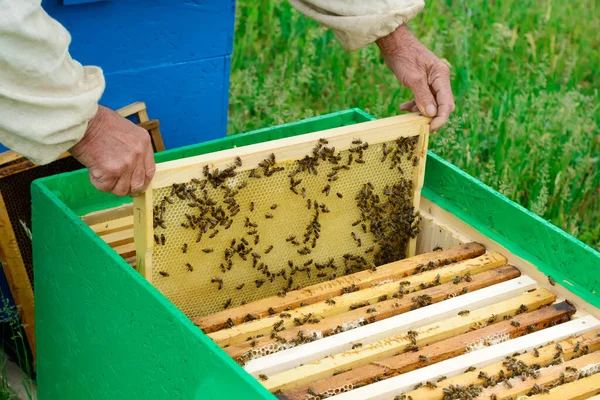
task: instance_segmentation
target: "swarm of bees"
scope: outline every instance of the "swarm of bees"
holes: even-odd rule
[[[324,139],[319,140],[309,154],[284,166],[273,153],[258,163],[256,168],[241,173],[242,159],[237,157],[225,168],[214,168],[204,165],[200,176],[186,183],[175,184],[163,190],[153,209],[154,244],[158,247],[177,246],[179,253],[191,258],[183,260],[183,270],[195,275],[206,271],[206,264],[196,258],[203,253],[212,260],[221,257],[215,264],[221,274],[206,277],[216,290],[223,292],[222,309],[233,307],[234,300],[228,299],[232,290],[263,289],[277,284],[277,295],[284,297],[288,291],[303,288],[300,284],[315,278],[321,280],[334,279],[341,275],[369,269],[375,271],[377,266],[404,258],[408,242],[418,234],[419,213],[412,206],[413,186],[412,179],[402,178],[404,165],[415,162],[417,137],[404,137],[377,146],[372,146],[360,139],[354,139],[348,150],[338,151]],[[267,205],[256,201],[240,200],[239,194],[251,187],[253,182],[285,175],[287,193],[302,199],[306,203],[307,221],[301,232],[287,233],[280,242],[264,231],[285,212],[286,203],[270,201]],[[354,204],[357,217],[353,223],[349,238],[356,249],[335,260],[308,259],[321,241],[324,217],[341,204]],[[373,158],[385,164],[386,168],[400,172],[397,183],[378,187],[371,182],[363,183],[355,194],[341,191],[338,185],[356,168],[373,160],[366,152],[380,152],[381,156]],[[302,261],[289,261],[287,267],[274,269],[269,261],[291,247]],[[251,280],[229,282],[230,271],[251,266]],[[223,248],[218,240],[240,222],[246,229],[233,239],[228,235],[229,247]],[[187,210],[178,222],[168,218],[168,210],[181,204]],[[168,236],[173,226],[193,234],[193,238],[186,237],[184,242]],[[310,185],[314,176],[322,176],[326,182],[313,194]],[[157,270],[160,277],[167,278],[177,275],[173,269]],[[421,307],[427,304],[428,298],[419,298],[415,305]],[[344,294],[360,289],[352,285],[344,289]],[[430,263],[425,268],[436,268],[439,263]],[[306,272],[306,278],[298,277],[297,272]],[[388,296],[382,296],[379,301],[387,300]],[[327,304],[334,305],[334,300],[328,300]]]

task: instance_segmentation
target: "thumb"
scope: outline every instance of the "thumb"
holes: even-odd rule
[[[415,81],[410,87],[414,94],[415,98],[416,105],[421,112],[422,113],[427,116],[432,117],[436,116],[437,112],[437,104],[434,95],[431,90],[427,83],[426,79],[422,78]]]

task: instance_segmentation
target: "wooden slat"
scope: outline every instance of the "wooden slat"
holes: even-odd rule
[[[152,276],[152,260],[151,255],[153,248],[153,229],[152,220],[153,216],[152,201],[152,196],[142,196],[134,197],[133,213],[134,219],[134,241],[136,260],[136,270],[143,276],[150,281]],[[151,193],[153,187],[152,182],[146,190]]]
[[[494,304],[500,301],[512,298],[536,287],[537,283],[528,277],[523,276],[518,278],[454,298],[400,315],[396,316],[332,336],[251,361],[245,367],[246,371],[255,376],[261,374],[272,375],[345,351],[350,350],[355,343],[362,343],[363,345],[406,332],[417,327],[442,321],[455,316],[461,310],[472,310]]]
[[[421,193],[424,181],[424,176],[427,154],[429,131],[429,125],[423,125],[421,128],[421,133],[419,137],[419,141],[416,146],[416,149],[419,149],[420,153],[418,156],[418,162],[415,173],[413,175],[413,188],[417,193]],[[407,256],[413,256],[416,254],[417,238],[411,238],[408,244]],[[420,204],[421,196],[414,196],[413,203],[414,210],[420,210]]]
[[[115,252],[125,259],[136,256],[136,250],[135,243],[128,243],[114,248]]]
[[[344,326],[360,326],[367,322],[371,323],[410,311],[414,305],[412,298],[415,294],[411,294],[401,299],[393,299],[379,302],[368,308],[370,312],[365,314],[365,308],[357,309],[324,319],[320,322],[309,326],[300,326],[286,329],[277,334],[289,343],[296,338],[300,331],[307,333],[316,331],[325,336],[329,336]],[[426,295],[431,297],[432,303],[438,303],[457,293],[462,293],[463,289],[467,293],[518,277],[520,273],[515,267],[505,266],[496,269],[473,275],[471,282],[460,282],[459,284],[449,283],[419,291],[420,296]],[[268,346],[275,346],[280,339],[274,339],[268,336],[252,341],[256,343],[246,342],[224,349],[233,359],[239,359],[253,349],[259,349]]]
[[[3,270],[10,288],[13,299],[18,308],[21,319],[34,360],[36,357],[36,342],[35,329],[34,306],[34,295],[32,287],[19,247],[2,194],[0,192],[0,256],[5,263]]]
[[[502,361],[465,373],[447,379],[438,384],[438,388],[422,388],[410,391],[404,394],[415,399],[426,400],[443,400],[443,389],[451,385],[457,386],[467,386],[470,384],[482,385],[486,383],[485,379],[478,377],[482,374],[494,378],[498,377],[500,373],[510,376],[511,372],[507,369],[506,364]],[[581,350],[586,347],[592,352],[600,350],[600,330],[595,330],[584,334],[557,341],[563,350],[562,356],[565,360],[569,360],[575,356],[580,354]],[[516,362],[522,362],[528,365],[537,364],[544,367],[555,361],[554,357],[557,352],[556,344],[552,342],[542,347],[537,350],[537,357],[533,350],[513,357]],[[576,345],[578,349],[576,353]]]
[[[143,102],[136,102],[121,108],[115,111],[119,114],[119,115],[123,117],[127,117],[140,113],[146,113],[146,109],[146,104]],[[140,122],[144,122],[148,120],[147,113],[145,117],[144,121],[140,117]]]
[[[565,384],[564,384],[552,389],[547,393],[542,393],[526,397],[526,400],[581,400],[588,399],[593,396],[600,393],[600,374],[596,374]]]
[[[116,219],[98,223],[90,226],[92,230],[101,236],[108,233],[125,229],[133,229],[133,215],[126,216]]]
[[[224,169],[233,161],[236,156],[240,156],[243,166],[236,171],[243,171],[257,165],[272,153],[276,155],[278,162],[296,160],[310,154],[317,139],[323,138],[329,141],[329,145],[339,150],[345,150],[352,147],[352,141],[359,136],[365,139],[371,144],[375,144],[395,140],[399,137],[409,137],[418,136],[421,132],[421,127],[429,123],[431,119],[415,114],[406,114],[352,125],[335,128],[303,135],[280,139],[221,151],[172,161],[159,164],[152,184],[155,189],[170,186],[175,183],[188,182],[193,178],[197,178],[203,166],[209,164],[213,168]]]
[[[460,378],[459,382],[471,383],[477,381],[472,379],[478,375],[481,370],[476,370],[472,373],[463,373],[468,367],[486,367],[481,369],[491,375],[503,367],[502,363],[505,358],[519,352],[528,351],[553,341],[558,341],[587,332],[600,329],[600,321],[592,316],[587,316],[572,321],[521,337],[444,361],[437,364],[416,370],[339,395],[329,398],[333,400],[388,400],[396,396],[411,391],[416,384],[428,381],[434,381],[443,376]],[[438,399],[435,395],[437,389],[428,389],[435,397],[413,397],[415,400]],[[516,357],[520,359],[530,356],[525,354]],[[448,386],[452,380],[444,381]],[[556,352],[555,348],[552,352],[552,358]],[[530,363],[535,362],[525,358]]]
[[[331,356],[321,360],[292,369],[271,377],[262,383],[269,391],[287,390],[303,386],[313,381],[331,376],[337,371],[355,368],[375,360],[385,358],[406,350],[411,341],[404,333],[369,344],[360,348]],[[512,315],[523,305],[532,310],[551,303],[555,300],[555,296],[546,289],[538,289],[510,299],[473,311],[467,316],[458,316],[436,323],[423,326],[415,329],[417,333],[417,345],[424,346],[469,331],[472,327],[484,326],[489,318],[494,315],[500,319],[507,315]]]
[[[81,217],[82,221],[89,226],[99,225],[99,224],[123,218],[127,217],[131,218],[133,225],[133,204],[129,203],[113,208],[96,211],[85,215]]]
[[[399,286],[398,282],[390,282],[332,298],[336,303],[330,303],[323,301],[288,311],[290,318],[281,319],[278,315],[263,318],[209,334],[211,338],[221,346],[242,343],[249,336],[269,333],[278,322],[281,327],[287,328],[295,326],[294,318],[302,319],[309,314],[324,318],[346,311],[358,303],[364,304],[377,302],[381,296],[391,296],[399,291]],[[418,290],[422,284],[429,284],[439,279],[440,283],[446,283],[458,276],[462,276],[468,273],[474,274],[505,265],[506,259],[498,253],[491,253],[472,259],[466,260],[438,269],[428,271],[405,278],[404,290]]]
[[[134,231],[133,227],[131,228],[117,231],[101,235],[101,238],[112,247],[117,247],[125,244],[134,242]]]
[[[594,366],[597,372],[600,362],[600,352],[594,352],[566,362],[558,365],[548,367],[540,370],[538,378],[536,379],[529,378],[523,381],[521,378],[514,378],[510,379],[511,386],[510,388],[504,385],[499,385],[484,390],[476,399],[490,399],[490,395],[495,395],[498,400],[516,399],[517,397],[525,395],[530,392],[535,383],[541,387],[552,384],[560,379],[562,374],[569,375],[569,367],[579,370],[587,367]]]
[[[512,321],[502,321],[477,330],[452,337],[430,345],[418,351],[399,355],[373,362],[367,365],[312,383],[308,386],[283,393],[280,397],[287,400],[305,400],[307,395],[316,393],[322,396],[327,393],[332,393],[337,389],[359,387],[383,379],[398,375],[467,353],[476,344],[482,347],[498,343],[546,328],[551,324],[556,324],[568,321],[570,316],[576,312],[575,308],[566,302],[562,302],[527,313],[517,315]],[[495,338],[495,342],[489,342],[490,338]],[[497,338],[500,333],[503,339]],[[520,325],[515,326],[514,321]]]
[[[333,280],[316,284],[303,289],[289,292],[283,298],[275,296],[256,301],[239,307],[211,314],[205,317],[194,319],[194,323],[200,327],[206,334],[219,330],[230,319],[236,324],[242,322],[247,314],[251,314],[261,318],[270,315],[268,310],[271,308],[278,313],[288,308],[298,308],[300,303],[313,304],[342,294],[344,289],[353,285],[359,289],[364,289],[385,281],[397,281],[415,273],[420,265],[426,265],[432,263],[438,266],[444,265],[448,262],[458,262],[485,254],[485,248],[477,243],[467,243],[440,251],[427,253],[377,267],[376,271],[367,270],[337,278]]]

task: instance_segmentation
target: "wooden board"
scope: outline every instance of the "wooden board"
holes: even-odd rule
[[[301,303],[312,304],[343,294],[345,288],[354,287],[358,289],[364,289],[386,281],[398,281],[416,272],[419,266],[433,264],[438,267],[450,262],[457,262],[483,255],[485,251],[484,247],[476,243],[467,243],[439,251],[422,254],[396,262],[380,266],[374,271],[363,271],[340,277],[330,281],[316,284],[299,290],[289,292],[285,297],[273,296],[231,309],[218,312],[193,320],[206,334],[219,330],[230,319],[235,324],[241,323],[248,314],[253,314],[260,318],[270,315],[269,308],[279,313],[289,308],[298,308]]]
[[[358,368],[312,383],[308,386],[283,393],[280,397],[287,400],[303,400],[310,394],[316,393],[321,396],[325,397],[387,378],[398,375],[446,360],[474,350],[499,343],[517,337],[543,329],[552,324],[556,324],[568,321],[569,317],[575,313],[576,309],[564,301],[538,310],[515,316],[513,320],[498,322],[477,330],[452,337],[432,344],[415,352],[411,352],[376,361]]]
[[[499,268],[473,275],[470,282],[450,283],[422,290],[415,294],[411,294],[401,299],[394,299],[378,302],[369,307],[364,307],[327,318],[318,323],[286,329],[278,333],[279,339],[268,336],[234,346],[228,347],[224,350],[232,357],[237,360],[244,358],[247,354],[265,347],[271,347],[276,348],[278,340],[284,340],[291,345],[301,331],[308,335],[312,332],[318,332],[323,336],[329,336],[340,331],[345,327],[352,327],[383,320],[393,316],[405,313],[411,310],[414,305],[412,297],[416,295],[423,296],[431,296],[431,303],[437,303],[462,292],[469,293],[479,289],[503,282],[517,277],[521,274],[516,268],[509,266]]]
[[[313,381],[331,376],[337,371],[355,368],[373,361],[394,355],[396,353],[405,351],[411,343],[405,332],[361,347],[357,349],[334,355],[312,363],[303,365],[273,376],[262,383],[269,391],[286,390],[303,386]],[[467,332],[473,328],[484,327],[492,316],[495,316],[494,321],[507,315],[512,315],[523,305],[532,310],[551,303],[555,300],[555,296],[550,292],[544,289],[538,289],[504,301],[471,312],[466,316],[457,316],[441,322],[423,326],[416,328],[417,336],[417,345],[421,347],[455,335]]]
[[[556,344],[559,344],[563,350],[561,355],[565,360],[569,360],[575,356],[580,354],[582,348],[588,347],[591,352],[600,350],[600,330],[595,330],[584,334],[571,337],[546,344],[535,351],[529,351],[514,357],[515,362],[523,363],[527,365],[532,365],[537,364],[544,367],[555,361],[555,357],[557,350]],[[442,400],[444,394],[443,389],[452,385],[457,386],[467,386],[470,384],[482,385],[487,384],[486,376],[496,379],[500,373],[510,377],[511,372],[507,369],[507,365],[502,361],[480,368],[448,378],[438,383],[438,388],[421,388],[406,392],[405,395],[421,400]]]
[[[582,378],[572,382],[558,386],[545,392],[527,397],[526,400],[580,400],[589,399],[590,397],[600,393],[600,374],[596,374]]]
[[[222,346],[235,344],[243,342],[249,336],[269,333],[276,323],[280,323],[280,327],[292,327],[296,325],[295,318],[303,319],[310,315],[320,318],[326,318],[351,309],[360,304],[366,305],[377,302],[382,296],[390,297],[399,291],[399,282],[390,282],[332,298],[333,302],[324,301],[287,311],[290,317],[281,319],[278,314],[208,334],[212,339]],[[497,253],[489,253],[476,258],[463,261],[440,268],[413,275],[404,279],[404,289],[408,291],[419,290],[421,286],[435,282],[444,283],[451,281],[456,277],[487,271],[505,264],[506,259]]]
[[[521,277],[507,282],[502,283],[419,309],[331,336],[277,353],[251,361],[245,367],[248,372],[255,376],[261,374],[274,375],[299,366],[320,360],[328,356],[350,350],[354,344],[360,343],[364,345],[413,330],[424,325],[443,321],[456,316],[458,312],[466,309],[470,311],[512,298],[536,287],[536,282],[527,277]]]
[[[423,368],[395,377],[331,397],[331,400],[388,400],[404,393],[410,392],[416,384],[429,381],[434,382],[442,376],[453,377],[461,374],[470,367],[485,367],[491,364],[500,365],[506,357],[519,352],[530,351],[535,348],[553,341],[563,340],[573,335],[579,335],[594,330],[600,329],[600,321],[591,315],[574,320],[505,342],[444,361],[434,365]],[[474,370],[476,376],[479,372]],[[435,393],[434,389],[430,390]]]

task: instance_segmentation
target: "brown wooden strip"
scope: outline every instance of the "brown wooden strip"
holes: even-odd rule
[[[527,397],[527,400],[580,400],[589,399],[590,397],[600,393],[600,373],[582,378],[572,382],[564,384],[549,390],[549,391]]]
[[[515,338],[557,324],[568,321],[570,316],[576,312],[575,308],[566,302],[562,302],[545,307],[535,311],[518,315],[511,321],[502,321],[477,330],[453,337],[430,345],[416,352],[405,353],[385,359],[312,383],[308,386],[284,393],[280,398],[291,400],[305,399],[307,395],[316,393],[321,396],[326,397],[343,388],[355,388],[443,361],[466,353],[471,344],[489,345],[491,340],[498,340],[499,334],[503,336],[502,341]],[[419,340],[415,336],[415,341]]]
[[[343,326],[357,326],[381,320],[410,311],[415,304],[412,300],[415,294],[411,294],[403,298],[386,300],[369,306],[350,311],[327,318],[316,324],[291,328],[278,332],[278,338],[272,338],[268,335],[251,342],[246,342],[226,348],[225,351],[233,358],[239,361],[244,359],[249,352],[260,353],[265,352],[267,348],[277,349],[277,341],[285,340],[288,344],[297,341],[300,332],[310,337],[311,332],[318,331],[324,336],[329,336],[340,331]],[[505,266],[496,269],[473,275],[470,282],[461,281],[457,285],[451,282],[438,286],[422,290],[416,293],[420,296],[431,296],[431,303],[436,303],[458,294],[470,292],[518,277],[521,271],[512,266]]]
[[[260,317],[269,316],[269,308],[278,313],[288,308],[297,308],[302,303],[310,304],[322,301],[328,298],[341,295],[345,288],[354,287],[358,289],[366,288],[383,281],[396,281],[413,274],[424,268],[443,266],[455,262],[479,256],[485,253],[485,248],[477,243],[471,242],[443,250],[422,254],[378,267],[376,271],[367,270],[310,286],[300,290],[288,292],[285,297],[273,296],[245,305],[215,313],[201,318],[197,318],[192,321],[206,333],[210,333],[222,329],[224,325],[229,319],[236,324],[241,323],[249,313]]]
[[[390,357],[409,350],[412,341],[407,337],[407,332],[369,343],[359,348],[350,350],[317,360],[271,376],[266,381],[262,381],[263,386],[273,392],[279,390],[285,391],[308,385],[312,382],[330,377],[337,371],[357,368],[375,361]],[[416,345],[421,347],[484,327],[492,321],[500,319],[507,315],[515,315],[524,306],[532,310],[551,304],[555,301],[556,296],[546,289],[540,288],[485,307],[474,310],[465,316],[457,316],[413,329],[417,334],[417,341]]]
[[[364,307],[377,302],[384,296],[388,297],[397,294],[401,287],[405,292],[422,289],[428,286],[432,286],[451,281],[458,276],[461,277],[468,274],[475,274],[499,267],[506,263],[506,259],[498,253],[489,253],[475,258],[466,260],[437,269],[430,270],[404,278],[405,285],[400,286],[398,282],[393,281],[384,283],[360,290],[331,298],[335,303],[324,301],[311,304],[295,309],[287,311],[288,317],[281,319],[278,314],[260,319],[254,319],[249,322],[230,328],[211,333],[209,337],[222,346],[242,343],[250,336],[269,334],[276,325],[280,328],[286,328],[295,327],[298,322],[314,323],[316,319],[328,318],[355,308]],[[313,321],[306,320],[313,317]]]
[[[437,388],[421,388],[405,393],[406,398],[412,397],[413,399],[426,400],[443,400],[444,394],[443,389],[447,388],[451,385],[455,386],[466,386],[471,384],[488,386],[488,381],[498,381],[500,375],[508,377],[520,376],[522,372],[517,369],[508,370],[508,365],[524,365],[528,366],[537,365],[544,367],[556,361],[557,347],[555,343],[550,343],[542,347],[532,351],[511,357],[509,363],[502,361],[494,363],[485,367],[468,372],[437,382]],[[563,350],[560,356],[567,361],[586,352],[592,352],[600,350],[600,329],[584,334],[557,342]]]
[[[535,384],[539,388],[546,387],[560,381],[564,377],[568,378],[571,374],[581,374],[588,369],[594,372],[598,371],[598,364],[600,364],[600,352],[594,352],[569,361],[564,363],[552,366],[539,370],[539,375],[536,379],[530,378],[523,380],[519,377],[513,378],[509,380],[510,384],[500,384],[484,390],[476,399],[488,399],[493,398],[500,400],[516,399],[520,396],[531,394],[536,394],[537,390],[533,388]],[[570,371],[570,368],[575,368],[577,372]]]

